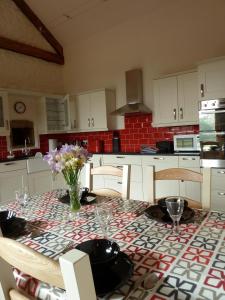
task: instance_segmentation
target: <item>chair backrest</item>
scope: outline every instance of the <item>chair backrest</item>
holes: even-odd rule
[[[121,193],[113,189],[107,188],[103,188],[95,190],[94,191],[97,195],[112,196],[120,196],[124,199],[129,199],[130,195],[130,165],[123,165],[122,168],[111,166],[102,166],[93,168],[93,164],[91,163],[87,163],[86,166],[86,187],[88,187],[90,191],[93,191],[93,175],[109,175],[119,177],[122,179],[122,191]]]
[[[199,182],[201,185],[201,203],[197,202],[192,199],[187,199],[189,203],[189,206],[199,208],[210,208],[210,204],[211,194],[210,188],[211,174],[210,169],[203,168],[201,173],[195,172],[191,170],[182,168],[174,168],[166,169],[155,172],[154,171],[154,167],[152,166],[147,166],[148,177],[152,183],[149,197],[149,201],[154,203],[155,201],[155,181],[158,180],[179,180],[184,181]],[[170,196],[174,196],[172,195],[167,195]]]
[[[31,300],[30,296],[26,296],[16,289],[15,280],[12,271],[12,266],[29,275],[39,280],[49,284],[66,290],[66,294],[67,300],[96,300],[96,296],[90,263],[88,255],[76,249],[70,251],[60,257],[58,262],[39,253],[29,247],[11,239],[0,237],[0,300]]]

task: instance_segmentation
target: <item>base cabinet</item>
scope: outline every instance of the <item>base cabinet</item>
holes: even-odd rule
[[[212,174],[211,187],[211,209],[214,210],[225,211],[225,169],[221,169],[213,168],[212,171],[211,176]]]

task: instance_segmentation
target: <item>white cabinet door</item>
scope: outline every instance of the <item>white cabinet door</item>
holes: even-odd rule
[[[154,80],[154,111],[153,115],[154,121],[153,120],[154,125],[160,124],[164,124],[177,123],[178,119],[177,102],[178,104],[177,83],[177,78],[175,75],[174,77],[170,77],[162,79],[156,80]]]
[[[143,156],[142,158],[143,174],[143,192],[144,200],[146,201],[150,201],[151,197],[151,185],[148,178],[148,171],[146,167],[149,166],[154,166],[154,170],[157,171],[170,168],[177,168],[178,166],[178,157],[176,156],[161,156],[157,155],[155,156]],[[179,182],[177,181],[165,180],[159,180],[161,181],[156,181],[155,186],[155,199],[168,196],[172,196],[179,195]]]
[[[1,92],[0,93],[0,135],[9,135],[9,120],[8,103],[8,97],[7,93]]]
[[[91,126],[90,106],[90,93],[85,93],[87,94],[81,94],[77,96],[76,102],[77,116],[78,128],[81,129],[85,130],[90,130]]]
[[[170,125],[172,126],[183,125],[198,124],[198,103],[197,80],[197,72],[193,72],[161,79],[159,79],[154,81],[154,101],[153,124],[155,126],[166,126]]]
[[[22,175],[23,177],[23,184],[27,186],[28,185],[27,170],[25,169],[23,170],[19,170],[1,173],[0,174],[0,205],[3,205],[15,200],[15,191],[21,189],[22,185]]]
[[[211,186],[211,208],[212,210],[225,211],[225,169],[222,169],[212,168],[212,174],[211,172],[212,177]]]
[[[179,121],[180,125],[182,123],[187,124],[190,122],[198,123],[198,95],[197,76],[197,72],[192,72],[194,73],[189,73],[178,76],[178,109]]]
[[[90,98],[90,103],[91,121],[91,125],[92,129],[103,129],[107,130],[107,121],[106,102],[106,96],[105,91],[99,91],[97,92],[91,93]]]
[[[199,91],[199,99],[202,100],[221,98],[225,98],[225,60],[217,60],[219,61],[210,62],[203,64],[198,67],[198,71]]]
[[[51,171],[41,171],[43,172],[38,172],[29,174],[28,178],[29,186],[29,191],[30,195],[39,194],[40,194],[51,191],[53,188],[52,174]]]

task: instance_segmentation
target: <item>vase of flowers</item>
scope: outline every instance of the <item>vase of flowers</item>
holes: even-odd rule
[[[56,149],[49,152],[44,156],[44,160],[46,160],[50,166],[54,177],[59,173],[62,173],[68,186],[70,199],[70,205],[71,213],[75,215],[79,212],[80,208],[80,186],[79,179],[81,170],[87,161],[89,157],[87,150],[80,146],[68,145],[67,144],[62,146],[59,150]]]

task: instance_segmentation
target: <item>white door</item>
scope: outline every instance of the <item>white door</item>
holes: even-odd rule
[[[51,171],[41,171],[43,172],[38,172],[30,174],[29,174],[28,178],[29,184],[29,191],[30,195],[39,194],[40,194],[51,191],[53,188],[52,178],[52,174]]]
[[[76,104],[78,105],[76,106],[77,112],[77,118],[78,124],[77,124],[79,129],[84,129],[89,130],[91,129],[91,125],[90,108],[90,93],[86,93],[88,94],[82,94],[77,96]]]
[[[188,122],[198,124],[198,87],[197,76],[197,72],[192,72],[194,73],[189,73],[178,76],[178,107],[179,123],[183,123],[188,124]]]
[[[157,125],[158,124],[178,123],[178,110],[177,103],[178,105],[177,83],[177,78],[175,75],[174,77],[170,77],[162,79],[156,80],[154,82],[154,106],[153,123]]]
[[[99,91],[91,93],[90,103],[91,119],[91,128],[96,129],[107,129],[107,124],[106,105],[106,95],[104,89],[103,91]]]
[[[218,61],[210,62],[199,66],[198,69],[199,92],[199,99],[202,100],[208,99],[223,98],[225,97],[225,60],[220,60]]]
[[[21,179],[23,175],[23,184],[27,186],[28,184],[27,175],[27,171],[26,169],[24,170],[20,170],[1,173],[0,174],[0,205],[3,205],[15,200],[15,191],[19,190],[22,186],[22,182]]]

